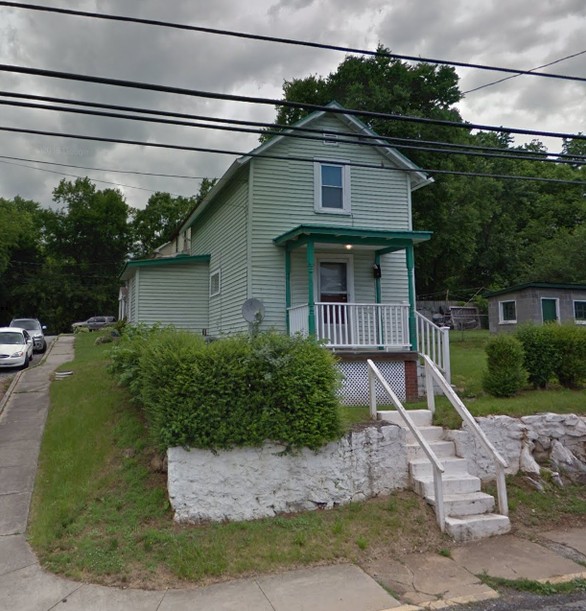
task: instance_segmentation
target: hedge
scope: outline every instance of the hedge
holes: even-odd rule
[[[526,381],[527,375],[523,367],[524,350],[521,343],[515,336],[504,334],[492,338],[487,344],[485,349],[487,353],[488,370],[485,374],[483,380],[483,387],[486,392],[497,397],[508,397],[517,394]]]
[[[271,333],[260,334],[255,337],[239,336],[219,340],[208,344],[199,336],[170,329],[143,329],[126,333],[112,352],[111,371],[119,382],[128,387],[134,399],[144,408],[154,442],[162,449],[175,446],[221,449],[243,446],[259,446],[267,440],[283,444],[290,448],[308,447],[316,449],[341,435],[337,393],[339,386],[339,375],[333,355],[314,340]]]

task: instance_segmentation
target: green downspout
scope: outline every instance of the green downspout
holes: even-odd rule
[[[290,335],[290,318],[289,309],[291,306],[291,289],[290,285],[291,273],[291,254],[288,244],[285,253],[285,278],[286,284],[285,289],[286,311],[286,324],[287,334]]]
[[[309,240],[307,244],[307,261],[308,283],[308,326],[309,334],[315,336],[316,332],[315,309],[314,284],[314,244],[312,240]]]
[[[381,278],[377,277],[375,280],[375,300],[376,304],[381,304],[382,300],[381,282]],[[375,252],[375,265],[378,265],[380,269],[381,261],[381,255],[377,252]],[[379,336],[384,343],[384,338],[382,338],[382,325],[379,317],[378,322],[378,330]],[[384,350],[384,347],[382,345],[377,348],[380,350]]]
[[[375,299],[377,304],[380,304],[382,299],[381,292],[381,278],[375,278]],[[381,263],[381,256],[379,253],[375,253],[375,265],[380,267]]]
[[[416,323],[415,316],[415,302],[414,279],[414,249],[413,244],[406,247],[406,263],[408,275],[409,316],[409,335],[411,346],[411,350],[417,351]]]

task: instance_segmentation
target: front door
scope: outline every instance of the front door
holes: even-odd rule
[[[348,260],[337,259],[325,260],[318,260],[318,287],[319,303],[333,305],[321,305],[318,314],[318,332],[320,337],[327,339],[333,344],[340,345],[347,345],[351,343],[350,332],[348,322],[348,314],[346,306],[351,300],[351,288],[350,265]]]
[[[542,318],[544,323],[550,322],[554,322],[558,320],[557,303],[557,299],[542,298],[541,301],[542,314]]]

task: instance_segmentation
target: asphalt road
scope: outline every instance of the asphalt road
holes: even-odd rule
[[[523,593],[502,593],[501,598],[468,605],[459,605],[456,607],[450,607],[447,611],[491,611],[586,611],[586,592],[578,592],[571,594],[564,594],[547,596]]]

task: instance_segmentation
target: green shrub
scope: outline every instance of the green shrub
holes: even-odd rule
[[[555,373],[561,385],[565,387],[574,389],[586,382],[586,329],[572,324],[565,325],[551,324],[547,326],[549,331],[552,335],[559,357],[556,364]]]
[[[516,336],[522,343],[524,352],[524,357],[523,364],[528,373],[529,382],[536,388],[546,388],[548,383],[553,377],[558,365],[559,359],[559,354],[552,330],[555,325],[542,325],[538,326],[530,324],[519,326]]]
[[[306,447],[317,448],[341,435],[337,395],[339,376],[333,355],[313,340],[273,333],[261,334],[253,338],[237,336],[206,344],[200,336],[168,329],[136,332],[131,338],[124,337],[113,351],[111,371],[119,382],[126,385],[135,399],[144,406],[154,441],[161,448],[179,446],[217,449],[239,446],[257,446],[269,440],[294,448]]]
[[[521,342],[513,335],[501,334],[490,340],[486,346],[488,369],[483,378],[483,387],[486,392],[496,397],[507,397],[515,395],[522,387],[525,382],[527,375],[523,367],[524,352]]]

